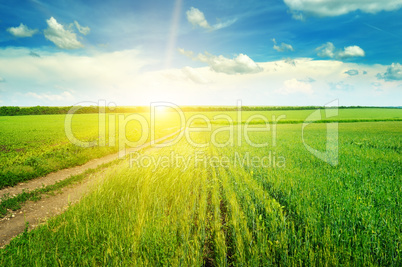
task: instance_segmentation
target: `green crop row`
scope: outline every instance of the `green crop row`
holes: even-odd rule
[[[301,124],[278,124],[275,143],[271,143],[273,133],[251,133],[250,138],[255,143],[269,142],[271,146],[259,148],[253,147],[242,137],[242,146],[217,146],[195,147],[183,140],[174,146],[146,152],[121,163],[105,174],[106,178],[76,205],[34,230],[23,234],[0,252],[0,265],[57,265],[169,265],[214,266],[231,265],[235,266],[302,265],[345,265],[360,266],[365,265],[400,266],[402,262],[402,209],[400,204],[402,191],[401,138],[402,122],[339,123],[339,163],[335,167],[317,158],[305,149],[301,136]],[[325,149],[326,127],[322,124],[312,124],[304,133],[305,143],[314,148]],[[192,140],[206,143],[212,139],[209,133],[191,133]],[[230,136],[226,131],[217,135],[218,142],[225,143]]]
[[[38,116],[33,115],[29,116],[19,116],[15,117],[7,116],[0,117],[0,188],[11,186],[23,181],[42,176],[54,171],[83,164],[92,159],[101,157],[119,150],[118,142],[114,144],[111,138],[105,140],[104,146],[97,146],[89,148],[83,148],[75,145],[67,138],[65,130],[65,115],[44,115]],[[202,115],[204,119],[195,120],[193,126],[206,123],[205,118],[210,121],[212,125],[225,125],[243,123],[257,114],[257,118],[248,121],[249,125],[265,123],[265,121],[261,121],[261,117],[265,117],[270,123],[276,122],[280,124],[301,123],[311,114],[312,110],[302,110],[244,111],[240,113],[236,111],[222,111],[209,112],[188,112],[184,114],[187,121],[193,116]],[[344,108],[339,110],[339,116],[331,118],[325,118],[325,109],[321,110],[322,120],[316,121],[321,123],[332,121],[346,122],[383,121],[400,121],[402,117],[402,109],[372,108]],[[72,123],[72,131],[79,140],[86,141],[99,141],[99,131],[100,119],[98,114],[75,114]],[[174,112],[160,112],[157,117],[155,133],[156,138],[166,135],[179,128],[179,115]],[[106,136],[119,140],[119,123],[124,119],[119,119],[119,114],[105,114]],[[126,124],[124,136],[127,140],[134,141],[138,140],[145,130],[134,120]],[[150,124],[150,113],[139,114],[133,113],[143,117]],[[131,114],[124,114],[125,118]],[[216,115],[221,115],[220,120]],[[227,118],[222,120],[222,115]]]

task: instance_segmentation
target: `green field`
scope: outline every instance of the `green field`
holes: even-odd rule
[[[83,164],[92,159],[101,157],[111,153],[115,153],[119,150],[118,143],[113,146],[109,145],[107,139],[104,146],[96,146],[88,148],[79,147],[71,143],[67,137],[64,129],[65,115],[33,115],[29,116],[15,116],[17,117],[6,116],[0,117],[0,188],[7,186],[13,186],[19,182],[42,176],[51,172],[70,167]],[[98,114],[78,114],[73,116],[72,125],[72,130],[77,139],[84,141],[99,141]],[[155,137],[158,138],[178,130],[177,123],[160,119],[156,118],[157,125],[155,131]],[[134,143],[139,140],[141,133],[141,125],[134,120],[126,124],[126,138]],[[119,129],[117,116],[122,115],[127,116],[130,114],[112,114],[116,122],[114,129],[115,133],[109,133],[109,128],[106,126],[106,133],[107,137],[112,136],[118,140]],[[149,122],[149,114],[139,114],[142,116]],[[106,115],[106,125],[109,126],[109,117]]]
[[[41,176],[57,170],[83,164],[91,159],[100,157],[118,151],[118,144],[111,146],[106,141],[105,146],[98,146],[90,148],[84,148],[73,145],[67,138],[64,129],[65,115],[33,115],[29,116],[0,116],[0,188],[14,185],[20,182]],[[279,110],[277,111],[243,111],[240,119],[237,112],[205,112],[201,114],[211,120],[212,124],[228,124],[227,119],[214,119],[215,116],[223,114],[232,119],[234,123],[245,122],[254,115],[258,114],[265,117],[270,121],[276,121],[280,123],[302,123],[313,110]],[[358,109],[340,109],[337,117],[328,118],[332,121],[373,121],[377,120],[388,121],[395,121],[402,120],[402,109],[360,108]],[[72,130],[79,139],[85,141],[99,141],[98,120],[98,114],[76,114],[72,122]],[[178,121],[179,117],[176,111],[156,118],[155,138],[161,137],[178,129],[179,125]],[[127,123],[126,134],[127,139],[134,142],[138,140],[141,132],[140,124],[135,121]],[[107,136],[113,135],[117,139],[119,133],[118,116],[123,114],[110,114],[116,121],[115,133],[110,135],[108,127],[105,132]],[[200,113],[189,112],[184,114],[187,119]],[[264,122],[257,118],[251,121],[251,124],[260,124]],[[193,125],[206,123],[202,120],[195,120]],[[149,122],[150,118],[148,113],[141,114]],[[109,113],[106,117],[106,125],[109,125]],[[322,109],[322,117],[325,122],[325,113]]]
[[[402,109],[370,108],[361,108],[339,109],[338,112],[338,116],[327,118],[325,116],[325,108],[321,109],[322,120],[349,122],[370,121],[398,121],[402,120]],[[264,116],[270,121],[277,120],[278,123],[301,123],[315,110],[279,110],[275,111],[242,111],[241,122],[246,122],[251,117],[256,114]],[[220,114],[225,114],[232,118],[234,122],[239,122],[238,113],[233,111],[231,112],[206,112],[202,113],[214,122],[213,117]],[[192,112],[186,112],[186,116],[190,117],[200,113]],[[216,119],[216,125],[226,121],[222,119]],[[258,121],[256,118],[253,122]]]
[[[214,125],[213,130],[223,130],[214,136],[209,131],[189,134],[192,141],[206,146],[196,148],[184,138],[174,146],[146,151],[133,155],[106,171],[106,179],[94,186],[93,190],[76,205],[34,230],[23,234],[0,252],[0,264],[4,266],[17,265],[62,266],[87,265],[136,265],[235,266],[304,265],[398,266],[402,265],[402,208],[401,204],[402,186],[402,121],[339,123],[339,164],[333,166],[317,158],[308,151],[302,141],[302,124],[278,124],[275,140],[272,133],[250,132],[248,137],[254,143],[269,143],[266,147],[258,148],[249,144],[244,136],[235,131],[232,139],[226,126]],[[9,132],[0,131],[2,140],[8,140],[7,147],[31,149],[35,151],[34,136],[29,134],[20,142],[18,131],[29,133],[30,129],[38,129],[37,136],[47,136],[46,148],[64,139],[60,129],[62,117],[33,116],[1,119]],[[402,118],[401,109],[370,109],[348,110],[339,110],[338,120],[389,120]],[[324,151],[326,143],[326,124],[318,123],[305,127],[304,140],[310,146]],[[312,111],[275,111],[275,115],[285,114],[288,120],[304,120]],[[92,115],[82,115],[77,126],[83,136],[90,132],[89,121],[97,122]],[[164,120],[165,126],[177,125],[177,121]],[[243,114],[243,122],[257,111]],[[229,140],[236,140],[233,145],[219,146]],[[25,120],[25,124],[15,124],[18,119]],[[60,123],[43,122],[50,118]],[[236,118],[236,112],[229,112],[229,116]],[[271,117],[272,112],[258,112]],[[204,113],[210,118],[218,113]],[[53,127],[56,134],[49,134],[49,129]],[[211,145],[213,139],[219,145]],[[38,125],[29,124],[36,120]],[[9,154],[5,159],[14,157]]]

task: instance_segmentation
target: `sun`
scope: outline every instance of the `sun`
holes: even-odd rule
[[[168,107],[164,106],[159,106],[155,107],[155,112],[158,114],[163,115],[161,114],[166,114],[168,111]]]

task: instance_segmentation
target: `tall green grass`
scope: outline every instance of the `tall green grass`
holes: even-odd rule
[[[119,132],[119,121],[117,117],[120,114],[111,114],[116,122],[110,122],[114,132],[110,131],[109,124],[109,115],[106,116],[106,139],[105,146],[96,146],[87,148],[79,147],[71,143],[67,137],[64,129],[65,115],[38,115],[10,117],[0,117],[0,188],[8,186],[13,186],[20,182],[48,174],[54,171],[83,164],[94,158],[99,158],[108,154],[115,153],[119,150],[118,142]],[[99,123],[98,114],[77,114],[73,116],[72,125],[72,131],[77,138],[82,141],[99,141]],[[156,118],[155,138],[159,138],[175,131],[180,127],[177,119],[173,113],[170,117]],[[127,124],[125,135],[128,140],[134,142],[138,141],[143,131],[139,123],[134,120]],[[109,144],[109,136],[116,140],[116,144]],[[149,125],[149,114],[140,114],[147,120]]]
[[[80,148],[70,143],[64,132],[64,123],[65,115],[32,115],[28,116],[0,116],[0,188],[9,186],[62,169],[82,164],[94,158],[98,158],[118,151],[118,146],[110,144],[106,141],[106,146],[100,146],[89,148]],[[265,116],[269,121],[278,120],[278,123],[301,123],[311,114],[311,110],[278,110],[274,111],[243,111],[240,119],[237,112],[203,112],[202,114],[211,119],[212,124],[221,125],[229,124],[226,120],[213,118],[217,115],[224,114],[233,119],[234,123],[244,123],[252,116],[257,114]],[[339,109],[339,116],[326,119],[322,110],[323,120],[317,122],[338,121],[342,122],[365,121],[402,121],[402,109],[370,108],[347,109]],[[98,141],[98,114],[76,114],[73,119],[73,132],[81,141]],[[166,135],[178,129],[179,125],[177,112],[167,112],[166,116],[157,116],[156,127],[156,138]],[[129,122],[125,133],[128,140],[137,141],[142,132],[139,123]],[[114,133],[107,128],[107,135],[118,137],[119,131],[117,114],[106,114],[106,125],[109,126],[109,115],[114,116],[116,125]],[[188,118],[199,113],[193,112],[188,112],[184,115]],[[262,120],[256,119],[249,122],[253,124],[261,124]],[[149,113],[140,114],[150,122]],[[205,123],[202,119],[199,123]]]
[[[123,162],[105,174],[106,178],[99,184],[81,202],[37,229],[22,235],[0,252],[0,264],[5,265],[158,265],[218,265],[252,266],[267,265],[369,265],[398,266],[402,265],[401,196],[402,192],[401,137],[402,122],[339,124],[339,165],[334,167],[316,158],[307,151],[301,141],[301,125],[278,125],[276,147],[254,148],[242,140],[242,146],[194,148],[183,140],[177,145],[159,150],[149,150],[147,155],[157,158],[171,156],[171,152],[191,158],[188,168],[183,165],[171,165],[154,169],[153,165],[141,168],[129,168],[128,162]],[[285,158],[285,165],[281,167],[263,167],[253,164],[240,164],[235,160],[236,154],[264,157],[270,152]],[[326,128],[322,123],[306,127],[305,140],[311,147],[324,148]],[[224,165],[195,161],[195,153],[200,153],[207,159],[226,156],[231,160]],[[255,142],[271,141],[271,133],[253,133],[251,137]],[[210,140],[208,133],[193,133],[192,137],[200,142]],[[228,138],[227,134],[221,133],[218,138],[222,143]]]

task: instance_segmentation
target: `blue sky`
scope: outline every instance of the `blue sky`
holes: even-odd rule
[[[0,4],[0,105],[17,105],[21,106],[44,105],[58,106],[75,104],[85,101],[96,102],[101,99],[121,105],[146,105],[154,101],[167,101],[182,105],[235,105],[238,98],[246,105],[323,105],[337,98],[342,105],[400,106],[402,97],[402,20],[402,0],[324,0],[319,3],[313,0],[217,1],[183,1],[50,1],[30,0]]]

